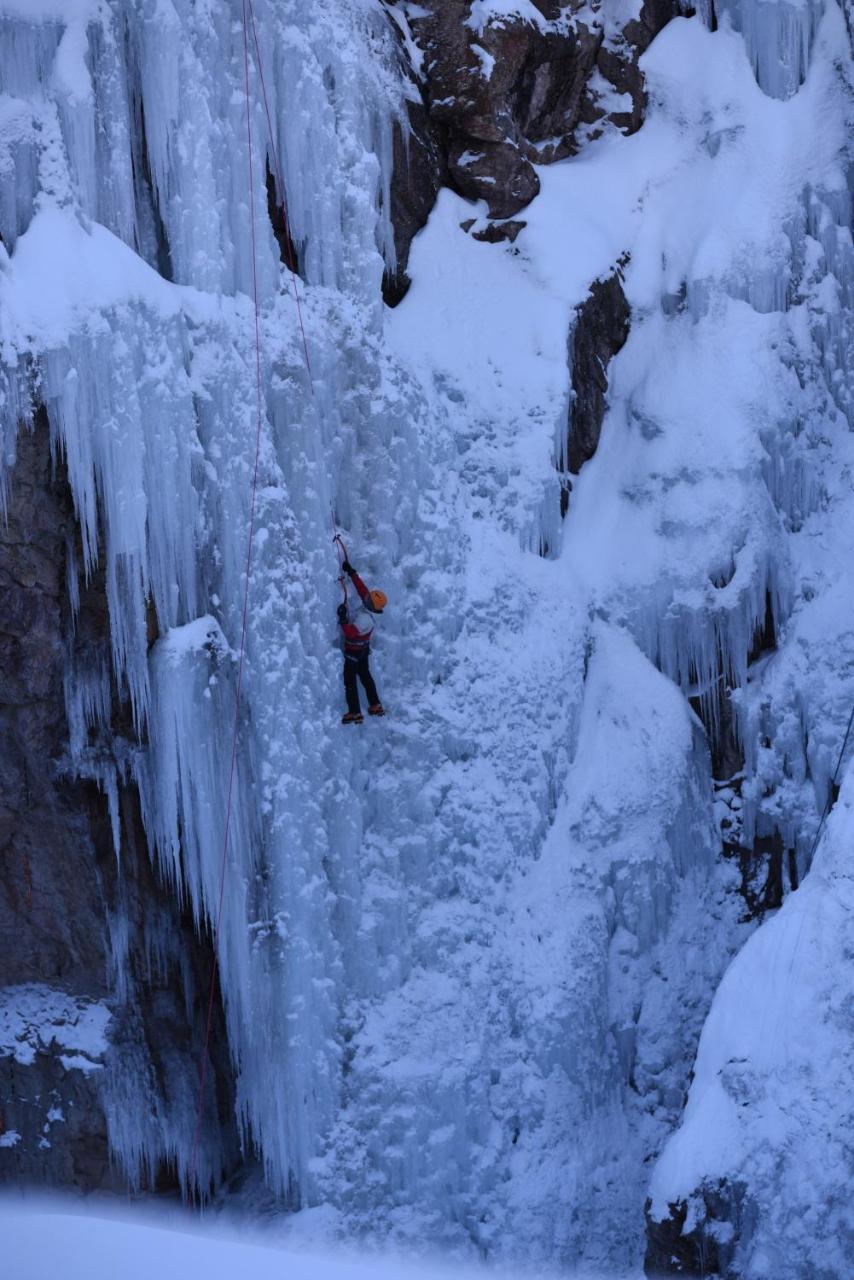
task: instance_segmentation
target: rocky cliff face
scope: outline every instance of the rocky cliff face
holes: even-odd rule
[[[65,1069],[61,1059],[69,1057],[63,1034],[69,1022],[109,1000],[107,914],[103,883],[104,847],[111,845],[106,804],[93,785],[67,779],[61,771],[68,736],[62,683],[69,623],[64,566],[74,539],[74,519],[67,487],[52,475],[46,424],[41,416],[33,433],[21,432],[6,525],[0,526],[0,730],[4,746],[0,758],[0,982],[4,987],[33,984],[31,1022],[13,1027],[8,1012],[0,1038],[0,1089],[4,1100],[0,1128],[0,1172],[6,1177],[100,1186],[109,1181],[105,1121],[98,1097],[97,1076],[103,1068],[103,1038],[99,1038],[91,1063]],[[69,1004],[53,1011],[51,993],[65,993]]]
[[[622,262],[612,274],[593,283],[587,298],[578,309],[570,341],[570,364],[572,395],[567,436],[565,460],[570,474],[578,474],[583,464],[595,454],[605,413],[608,384],[607,370],[611,360],[622,348],[628,335],[630,311],[622,286]]]
[[[0,532],[0,892],[0,1181],[57,1185],[84,1190],[122,1188],[125,1173],[110,1161],[108,1129],[120,1122],[121,1103],[114,1090],[115,1062],[134,1055],[142,1072],[157,1079],[160,1112],[168,1114],[171,1090],[190,1088],[201,1043],[199,1006],[210,977],[210,944],[199,940],[152,870],[135,791],[121,788],[111,808],[94,775],[87,779],[71,764],[64,678],[70,664],[95,671],[110,664],[104,585],[95,578],[81,591],[76,612],[71,611],[66,571],[79,537],[70,492],[61,463],[52,458],[47,420],[39,411],[32,430],[20,430],[5,523]],[[222,1124],[233,1134],[228,1057],[216,1047],[224,1041],[217,1003],[212,1076],[221,1092]],[[148,1170],[149,1182],[166,1187],[175,1179],[164,1147],[162,1165]],[[90,742],[90,760],[115,751],[122,740],[121,724],[111,742]]]
[[[631,134],[642,124],[645,99],[643,77],[637,62],[656,34],[682,9],[677,0],[645,0],[636,16],[629,17],[601,0],[536,0],[524,11],[490,13],[487,7],[464,0],[430,0],[425,4],[392,6],[412,82],[408,145],[399,129],[392,196],[398,267],[387,285],[386,300],[393,304],[405,293],[405,269],[412,236],[424,225],[442,181],[471,201],[486,201],[488,218],[499,222],[519,214],[540,190],[536,167],[573,155],[581,144],[612,128]]]

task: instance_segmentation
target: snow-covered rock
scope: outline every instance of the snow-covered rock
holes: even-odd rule
[[[841,1193],[851,1173],[851,1111],[848,1085],[854,1057],[854,1023],[848,970],[854,945],[850,853],[854,824],[853,779],[850,768],[837,805],[831,814],[811,872],[802,888],[788,899],[779,914],[755,933],[727,970],[703,1030],[684,1119],[658,1163],[649,1192],[655,1244],[650,1261],[660,1265],[673,1253],[697,1259],[705,1252],[707,1269],[729,1275],[767,1277],[778,1275],[840,1277],[848,1273],[854,1253],[854,1222],[848,1197]]]

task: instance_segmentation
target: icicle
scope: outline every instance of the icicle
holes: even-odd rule
[[[787,569],[777,563],[774,551],[747,547],[740,553],[733,572],[722,586],[709,581],[704,589],[674,593],[668,605],[658,597],[648,603],[636,626],[640,644],[660,668],[690,696],[698,698],[713,732],[717,732],[721,700],[727,687],[739,688],[746,681],[748,660],[756,633],[762,630],[769,605],[777,629],[791,609]]]
[[[0,231],[8,251],[12,251],[19,235],[28,226],[33,214],[35,197],[38,187],[38,154],[37,139],[32,110],[28,104],[19,99],[7,98],[0,109]]]
[[[736,30],[743,33],[748,55],[759,85],[771,97],[786,99],[795,94],[807,75],[813,42],[825,10],[825,0],[716,0],[714,8],[718,18],[728,17]]]

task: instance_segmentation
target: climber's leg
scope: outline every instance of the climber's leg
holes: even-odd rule
[[[369,668],[369,652],[360,656],[358,673],[364,687],[370,714],[378,714],[376,709],[380,707],[380,701],[375,682]]]
[[[343,678],[348,710],[349,715],[359,715],[361,711],[357,680],[357,676],[360,675],[361,655],[351,655],[345,653],[343,672]]]

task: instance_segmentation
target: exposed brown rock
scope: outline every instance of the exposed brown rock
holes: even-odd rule
[[[387,305],[394,306],[405,296],[410,283],[407,269],[411,241],[426,223],[440,188],[446,180],[446,157],[437,131],[431,123],[426,108],[419,102],[409,101],[407,105],[409,127],[395,126],[393,143],[394,175],[391,191],[391,220],[393,229],[396,262],[393,269],[386,269],[383,281],[383,297]]]
[[[592,457],[597,448],[606,407],[608,383],[607,371],[610,360],[620,351],[628,336],[630,310],[622,287],[624,258],[611,275],[594,282],[586,299],[577,309],[570,345],[571,383],[573,394],[570,410],[565,463],[570,473],[577,474],[583,464]]]
[[[540,189],[535,167],[573,155],[584,138],[594,137],[609,125],[631,133],[641,126],[645,105],[644,84],[638,61],[655,36],[680,9],[679,0],[644,0],[639,17],[618,28],[604,0],[533,0],[541,19],[533,21],[516,16],[502,17],[478,30],[468,0],[427,0],[408,9],[408,33],[420,53],[420,65],[411,69],[412,96],[422,100],[410,108],[410,141],[407,153],[401,132],[396,139],[391,203],[398,265],[387,277],[385,295],[392,304],[405,293],[408,252],[412,238],[425,223],[439,188],[444,182],[469,200],[485,200],[490,219],[509,219],[525,207]],[[395,30],[403,20],[400,6],[395,6]]]
[[[671,1204],[669,1216],[660,1223],[651,1217],[649,1201],[646,1206],[647,1246],[644,1268],[646,1276],[657,1277],[677,1275],[703,1277],[715,1276],[732,1280],[741,1272],[734,1264],[736,1244],[750,1234],[751,1207],[742,1185],[730,1185],[722,1181],[715,1185],[703,1184],[692,1198],[692,1216],[696,1224],[686,1232],[689,1206],[686,1200]]]
[[[0,778],[0,987],[38,982],[94,1001],[108,998],[106,906],[90,820],[99,800],[86,785],[69,782],[58,767],[65,751],[67,735],[62,679],[65,657],[65,564],[68,545],[73,541],[73,515],[64,486],[51,475],[46,423],[40,415],[33,433],[21,430],[6,525],[0,527]],[[109,1180],[106,1130],[94,1076],[64,1069],[57,1054],[44,1052],[29,1067],[0,1056],[0,1100],[5,1131],[22,1135],[14,1145],[0,1148],[0,1178],[101,1186]],[[63,1112],[64,1120],[53,1125],[46,1119],[50,1110]]]
[[[71,998],[81,1009],[96,1001],[110,1008],[109,1048],[90,1073],[63,1063],[62,1029],[35,1042],[36,1054],[0,1055],[0,1160],[0,1182],[60,1185],[82,1189],[119,1189],[123,1178],[109,1157],[105,1103],[111,1079],[132,1063],[151,1086],[150,1094],[128,1098],[151,1123],[170,1111],[170,1086],[194,1087],[210,973],[210,942],[198,939],[174,896],[160,887],[151,865],[135,792],[126,786],[119,790],[122,865],[117,862],[107,801],[95,783],[79,777],[70,760],[63,679],[69,662],[91,669],[109,664],[107,604],[99,577],[81,588],[78,616],[71,620],[66,581],[66,563],[78,537],[70,492],[62,468],[52,466],[46,416],[38,412],[34,430],[20,429],[6,524],[0,521],[0,920],[0,993],[14,1009],[15,991],[28,983]],[[212,1079],[218,1092],[218,1116],[210,1118],[226,1165],[236,1159],[231,1072],[220,1004],[216,1001]],[[118,720],[100,743],[89,737],[93,757],[109,761],[122,746]],[[149,943],[164,935],[173,939],[163,972],[151,973]],[[124,937],[119,995],[111,968],[117,923]],[[187,1021],[182,969],[197,993],[195,1014]],[[162,1185],[174,1182],[174,1171],[164,1164],[157,1176]]]
[[[460,194],[473,200],[487,199],[489,217],[500,219],[509,217],[527,205],[539,190],[539,180],[532,166],[521,152],[517,144],[508,140],[473,144],[470,139],[454,139],[451,144],[448,156],[448,173],[450,182]]]
[[[70,784],[57,770],[68,742],[63,691],[66,620],[65,566],[67,547],[74,539],[73,514],[62,484],[51,476],[46,422],[40,416],[34,433],[21,430],[12,482],[7,524],[0,523],[0,733],[3,741],[0,774],[0,984],[47,980],[83,985],[95,998],[107,994],[104,905],[89,828],[88,797],[79,784]]]
[[[493,243],[508,242],[513,244],[521,231],[526,227],[527,223],[521,220],[508,220],[503,222],[489,223],[484,227],[472,232],[472,238],[482,242]]]
[[[601,33],[570,21],[579,5],[575,0],[537,6],[544,15],[541,24],[514,18],[486,26],[481,32],[469,25],[470,9],[467,0],[444,0],[419,7],[411,22],[413,34],[424,55],[425,100],[431,120],[443,130],[446,139],[449,183],[467,198],[486,200],[490,218],[508,218],[528,204],[540,187],[532,162],[569,154],[586,80],[593,67]]]
[[[589,126],[588,137],[595,137],[608,123],[627,134],[635,133],[642,124],[646,106],[644,79],[638,62],[654,38],[672,18],[689,12],[676,0],[645,0],[638,18],[617,29],[610,24],[605,6],[601,6],[605,25],[605,35],[597,53],[596,66],[603,83],[588,85],[580,117]],[[619,95],[627,95],[631,101],[621,108],[607,101],[609,91]]]

